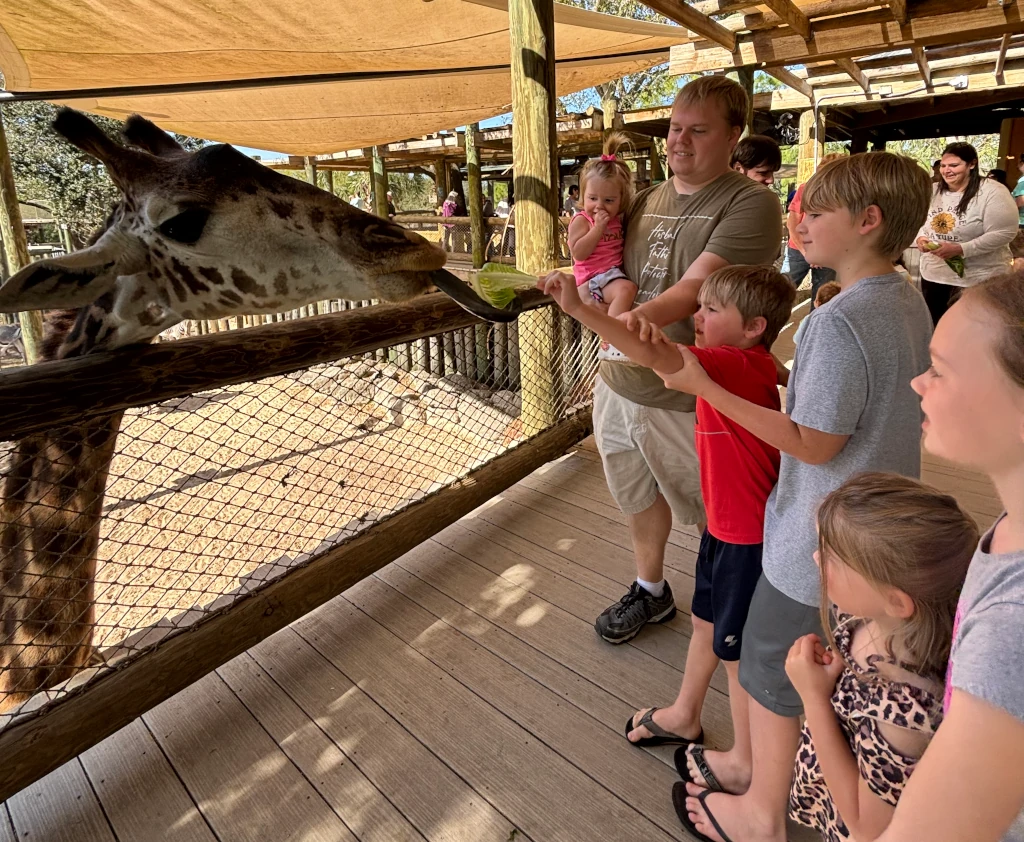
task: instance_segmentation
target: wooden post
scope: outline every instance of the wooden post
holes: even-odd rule
[[[798,159],[797,184],[804,184],[814,173],[817,162],[820,162],[824,151],[823,132],[824,120],[823,115],[819,113],[817,126],[814,125],[814,110],[810,109],[801,114],[799,124],[799,133],[800,137]]]
[[[741,67],[737,69],[738,81],[747,93],[747,109],[746,124],[742,136],[746,136],[753,134],[754,98],[754,74],[755,72],[753,67]]]
[[[0,109],[0,236],[3,240],[10,276],[31,263],[27,240],[22,220],[2,115]],[[27,363],[32,364],[38,361],[42,342],[43,330],[42,315],[40,311],[26,311],[18,314]]]
[[[333,174],[334,170],[329,169],[324,170],[326,181],[326,186],[327,192],[334,194],[334,183]]]
[[[372,153],[371,186],[374,204],[373,211],[378,217],[386,219],[388,215],[387,195],[388,184],[384,160],[378,146],[373,146]]]
[[[435,160],[433,167],[437,200],[439,206],[445,201],[448,191],[448,175],[447,164],[443,157]]]
[[[869,140],[869,132],[865,130],[855,130],[852,132],[850,154],[857,154],[867,152]]]
[[[474,123],[466,128],[465,147],[467,159],[467,172],[468,188],[467,203],[470,220],[473,264],[474,268],[480,268],[485,262],[484,220],[482,213],[482,188],[480,174],[480,158],[476,140],[479,124]]]
[[[651,145],[649,151],[650,177],[652,185],[665,181],[665,173],[658,150],[657,142],[655,138],[651,138]]]
[[[617,98],[613,97],[609,97],[601,99],[601,107],[603,114],[603,137],[606,137],[615,130],[615,125],[619,102]]]
[[[557,267],[558,162],[556,157],[554,8],[552,0],[512,0],[508,3],[511,54],[514,184],[516,200],[516,265],[521,271],[540,276]],[[555,420],[552,355],[555,325],[552,307],[520,317],[519,329],[522,372],[522,420],[524,436],[530,436],[550,426]]]
[[[315,157],[311,156],[307,156],[305,159],[305,170],[307,179],[310,184],[315,187],[317,186],[317,170]]]

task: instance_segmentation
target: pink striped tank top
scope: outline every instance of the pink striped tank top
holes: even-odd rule
[[[603,273],[613,268],[622,266],[623,256],[624,238],[621,218],[617,216],[610,220],[603,235],[593,252],[584,260],[574,261],[573,272],[578,286],[582,285],[595,276]],[[584,211],[579,212],[593,227],[594,219]]]

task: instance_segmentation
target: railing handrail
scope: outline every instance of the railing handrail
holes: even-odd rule
[[[41,363],[0,373],[0,440],[10,440],[128,408],[143,406],[216,388],[287,373],[341,358],[361,354],[483,322],[439,292],[399,304],[386,304],[153,345],[135,346],[73,359]],[[535,309],[551,301],[549,297],[534,289],[520,295],[524,310]]]

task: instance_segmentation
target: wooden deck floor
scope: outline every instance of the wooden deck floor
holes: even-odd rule
[[[667,796],[675,778],[670,749],[642,751],[626,743],[621,730],[634,708],[673,699],[684,667],[689,620],[685,613],[617,648],[600,642],[592,628],[594,617],[625,591],[635,575],[624,518],[612,504],[592,442],[587,441],[343,595],[231,662],[0,806],[0,842],[147,840],[323,840],[493,842],[568,840],[686,840]],[[925,479],[954,492],[986,526],[999,511],[986,479],[927,457]],[[667,550],[667,575],[682,610],[690,604],[697,536],[688,529],[676,529]],[[726,746],[731,738],[724,674],[718,671],[703,722],[711,745]]]

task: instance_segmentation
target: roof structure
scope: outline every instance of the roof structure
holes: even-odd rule
[[[504,0],[262,0],[258,3],[233,0],[181,0],[170,5],[152,0],[95,3],[84,0],[6,0],[0,7],[0,64],[9,91],[31,94],[117,119],[139,112],[170,131],[293,154],[308,155],[360,148],[475,122],[508,111],[511,103],[508,9]],[[665,62],[670,47],[686,37],[679,27],[628,20],[556,4],[557,94],[562,95]]]

